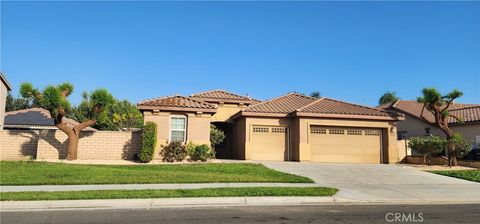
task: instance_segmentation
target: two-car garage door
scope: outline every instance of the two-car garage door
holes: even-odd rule
[[[373,128],[342,127],[326,126],[311,126],[309,132],[309,141],[311,152],[311,156],[310,161],[315,162],[359,163],[382,163],[382,130]],[[280,161],[289,160],[290,156],[289,149],[289,136],[287,127],[273,126],[253,126],[251,130],[251,160],[271,160]]]
[[[311,157],[311,162],[329,162],[352,163],[380,163],[382,154],[381,152],[382,146],[381,129],[358,128],[342,127],[316,126],[311,126],[310,131]]]

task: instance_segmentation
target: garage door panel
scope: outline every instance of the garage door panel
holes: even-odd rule
[[[335,162],[358,163],[380,163],[381,141],[381,131],[376,129],[341,127],[313,126],[311,128],[310,140],[311,144],[311,161],[316,162]]]
[[[253,126],[252,131],[252,151],[251,158],[254,160],[265,160],[284,161],[287,157],[287,148],[288,143],[287,138],[287,133],[288,129],[286,127],[272,126]]]

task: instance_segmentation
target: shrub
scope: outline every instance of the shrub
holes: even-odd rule
[[[173,141],[168,144],[169,145],[164,146],[161,152],[161,156],[164,158],[161,160],[168,162],[183,161],[185,158],[187,154],[186,153],[186,149],[185,145],[181,142],[177,141]]]
[[[445,139],[438,136],[432,135],[428,136],[422,137],[413,137],[409,138],[408,147],[416,151],[424,156],[424,164],[426,164],[427,162],[427,157],[428,159],[428,164],[430,165],[430,160],[431,154],[441,151],[445,147],[446,143]]]
[[[145,163],[149,162],[153,159],[155,147],[157,142],[157,126],[155,123],[151,122],[146,122],[146,123],[143,130],[142,137],[142,147],[140,151],[139,158],[140,161]]]
[[[197,145],[194,150],[193,154],[191,157],[192,160],[196,161],[200,160],[201,161],[206,161],[215,157],[215,153],[214,152],[208,145],[204,144],[200,145]]]
[[[191,159],[192,158],[195,152],[195,149],[197,145],[194,143],[190,141],[189,141],[186,146],[186,151],[187,157],[188,155]]]
[[[466,156],[472,149],[472,145],[459,133],[455,133],[452,139],[453,144],[455,148],[457,158],[462,158]]]

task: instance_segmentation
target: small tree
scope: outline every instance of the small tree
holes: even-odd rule
[[[395,91],[386,91],[380,98],[378,104],[381,105],[389,103],[397,102],[396,101],[400,99],[399,98],[396,93]]]
[[[71,107],[67,97],[73,92],[73,85],[69,83],[64,83],[57,86],[53,86],[51,85],[47,87],[41,92],[30,83],[25,82],[21,84],[20,91],[21,96],[36,102],[39,106],[49,111],[56,127],[67,135],[69,141],[67,153],[67,160],[73,160],[77,159],[77,155],[78,143],[81,130],[96,123],[95,116],[93,115],[100,113],[110,101],[113,97],[104,89],[100,89],[91,93],[91,112],[92,116],[90,119],[86,120],[72,128],[67,125],[67,123],[63,122],[63,118],[71,112]]]
[[[447,152],[448,162],[449,166],[457,166],[457,154],[459,152],[455,149],[455,145],[453,141],[454,134],[453,130],[449,127],[448,122],[448,118],[451,117],[455,119],[460,122],[462,122],[462,119],[450,114],[448,110],[456,98],[462,97],[463,93],[455,89],[449,93],[445,95],[441,95],[439,91],[434,88],[424,88],[422,91],[422,96],[417,98],[418,103],[423,103],[423,107],[420,115],[423,120],[429,124],[437,126],[446,136],[448,142],[447,145]],[[434,121],[429,120],[425,115],[425,110],[429,111],[434,117]]]
[[[37,106],[35,101],[30,99],[28,99],[21,97],[17,97],[11,96],[13,95],[9,93],[7,96],[6,101],[6,105],[5,110],[6,112],[19,110],[32,108]]]
[[[213,151],[214,150],[214,146],[219,144],[223,142],[224,141],[226,137],[224,132],[223,131],[218,129],[216,126],[212,125],[210,125],[210,142],[212,146]]]
[[[143,127],[143,117],[140,111],[136,107],[135,105],[126,100],[119,100],[113,99],[101,113],[96,115],[97,123],[92,127],[102,130],[110,130],[115,131],[119,130],[123,128],[130,129],[135,128],[139,128]],[[92,104],[89,93],[83,93],[83,99],[81,103],[77,106],[73,108],[72,114],[74,119],[81,121],[88,120],[91,115],[90,110]]]
[[[310,93],[310,96],[317,99],[321,98],[321,93],[318,91],[312,91],[314,92]]]
[[[438,136],[432,135],[424,137],[413,137],[409,138],[408,143],[408,147],[423,155],[424,159],[424,164],[427,164],[427,158],[428,160],[428,165],[432,164],[431,163],[431,155],[440,151],[443,149],[446,143],[445,139],[442,138]]]

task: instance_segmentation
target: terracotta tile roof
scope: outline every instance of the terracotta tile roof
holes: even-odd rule
[[[42,108],[33,108],[29,109],[6,112],[5,115],[4,124],[6,128],[33,128],[44,129],[42,128],[51,129],[56,128],[54,124],[54,120],[55,119],[51,118],[50,112]],[[80,123],[72,119],[64,117],[62,121],[72,128]],[[89,131],[97,131],[97,129],[90,127],[88,127],[82,130]]]
[[[247,96],[243,96],[229,92],[222,90],[210,90],[212,91],[200,92],[202,93],[193,94],[189,97],[191,98],[202,101],[209,102],[224,102],[241,103],[254,104],[259,102],[259,100],[256,100],[251,98]]]
[[[480,121],[480,106],[474,106],[470,107],[467,107],[456,109],[449,110],[449,114],[450,114],[459,118],[463,120],[462,121],[466,123],[469,122],[476,122]],[[457,119],[450,117],[448,122],[453,124],[454,123],[460,123]]]
[[[287,114],[293,112],[298,109],[302,107],[315,101],[315,98],[310,97],[302,94],[294,93],[289,93],[289,94],[276,98],[253,105],[243,110],[243,112],[250,113],[260,113],[283,114]]]
[[[413,100],[398,100],[397,102],[390,104],[379,106],[379,108],[390,109],[394,109],[399,111],[421,119],[420,115],[423,107],[423,104]],[[453,103],[450,107],[449,111],[459,114],[459,117],[465,116],[469,118],[470,120],[475,117],[476,110],[475,108],[463,111],[461,109],[467,108],[476,107],[480,106],[480,104],[469,104]],[[434,116],[429,112],[425,110],[424,115],[429,121],[434,122]],[[450,118],[448,123],[457,123],[454,118]],[[468,120],[465,117],[464,120]],[[459,110],[461,111],[455,111]],[[474,120],[477,121],[479,120]]]
[[[311,114],[317,114],[318,116],[322,116],[322,114],[329,115],[349,115],[352,119],[356,116],[362,116],[362,118],[368,118],[368,116],[379,117],[401,117],[401,114],[385,110],[349,103],[328,98],[321,98],[297,110],[297,115],[304,114],[302,115]]]
[[[149,99],[139,102],[137,106],[141,110],[150,109],[154,110],[155,109],[163,110],[184,111],[193,111],[212,112],[216,112],[216,107],[217,106],[200,101],[187,97],[176,95],[178,96],[172,96],[164,97]]]

